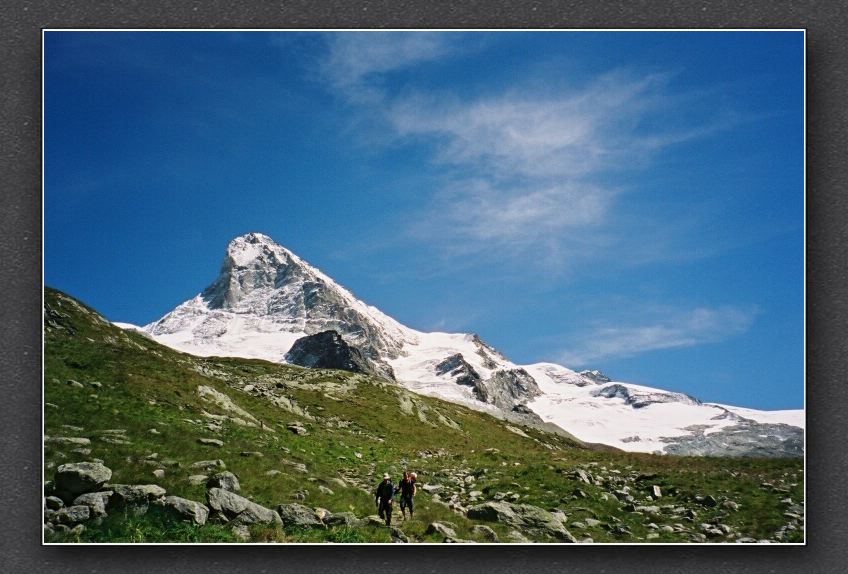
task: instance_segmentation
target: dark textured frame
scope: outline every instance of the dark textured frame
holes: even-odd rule
[[[599,2],[572,0],[512,2],[504,0],[471,2],[389,0],[379,1],[346,0],[236,3],[224,1],[149,0],[144,2],[23,1],[3,4],[0,26],[0,110],[0,179],[0,279],[4,294],[0,301],[0,318],[4,327],[0,366],[3,462],[0,472],[4,503],[0,572],[143,572],[320,571],[329,574],[401,569],[410,572],[554,572],[576,569],[598,572],[837,572],[845,566],[847,526],[843,519],[847,464],[839,423],[848,391],[839,376],[848,370],[848,355],[842,351],[848,304],[847,194],[840,192],[848,182],[845,159],[848,80],[848,28],[842,1],[832,0],[806,4],[784,0],[740,2],[733,1]],[[220,547],[201,546],[41,547],[41,299],[42,295],[41,88],[41,32],[42,28],[769,28],[807,29],[807,420],[807,545],[791,547],[608,546],[476,547],[342,546]]]

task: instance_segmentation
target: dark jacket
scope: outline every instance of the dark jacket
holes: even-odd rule
[[[395,493],[395,488],[390,480],[383,480],[378,486],[376,490],[376,499],[380,501],[385,502],[392,499]]]

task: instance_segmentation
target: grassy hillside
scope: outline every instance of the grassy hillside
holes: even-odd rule
[[[789,506],[803,503],[803,461],[672,457],[591,450],[567,437],[509,424],[467,408],[415,394],[382,379],[338,371],[304,369],[256,360],[194,357],[166,348],[139,334],[117,329],[89,308],[62,293],[47,288],[45,296],[45,481],[52,479],[57,465],[99,459],[113,471],[111,483],[159,485],[175,495],[205,503],[205,485],[188,477],[209,473],[191,465],[199,461],[220,460],[241,479],[241,494],[268,508],[291,501],[335,512],[351,511],[361,518],[375,513],[372,491],[384,471],[397,480],[406,467],[417,471],[420,485],[438,485],[432,494],[422,489],[417,496],[415,521],[394,520],[410,541],[441,542],[445,536],[427,532],[430,522],[450,523],[459,539],[485,541],[474,524],[489,525],[501,541],[549,540],[502,523],[468,520],[463,510],[490,499],[559,510],[567,529],[579,540],[590,538],[596,542],[674,542],[770,539],[789,522],[781,541],[803,541],[803,526],[785,514]],[[47,541],[234,541],[233,533],[222,525],[188,526],[151,511],[139,517],[113,513],[98,526],[90,525],[81,533],[55,533]],[[313,529],[250,527],[253,541],[301,542],[305,541],[390,542],[390,530],[378,525]],[[71,446],[51,437],[88,438],[91,445]],[[707,526],[720,524],[727,532],[704,535]],[[615,491],[629,490],[630,502],[616,498]],[[663,497],[649,501],[653,486],[659,486]],[[203,438],[223,440],[223,446],[201,444]],[[636,506],[661,506],[657,513]]]

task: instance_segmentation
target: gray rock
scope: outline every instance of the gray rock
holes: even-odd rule
[[[212,446],[224,446],[224,441],[220,440],[216,438],[200,438],[196,440],[201,444]]]
[[[351,527],[358,526],[361,521],[356,517],[354,513],[345,511],[347,512],[332,513],[324,517],[323,522],[328,526],[342,526]]]
[[[220,488],[209,488],[207,492],[207,500],[209,508],[235,524],[269,524],[282,525],[282,519],[278,513],[231,492]]]
[[[190,475],[187,479],[191,485],[199,485],[203,484],[207,481],[208,477],[207,475]]]
[[[738,511],[739,506],[737,505],[739,504],[734,501],[730,500],[727,500],[722,503],[721,507],[726,510],[734,511]]]
[[[264,453],[257,451],[242,451],[239,456],[247,457],[251,457],[260,458],[264,457]]]
[[[397,527],[391,527],[390,531],[390,535],[393,542],[398,543],[408,543],[409,541],[408,537]]]
[[[281,518],[285,527],[310,528],[324,528],[325,524],[320,520],[314,511],[310,508],[300,504],[282,504],[277,507],[277,511]]]
[[[108,505],[118,508],[127,508],[132,513],[137,515],[146,513],[150,502],[163,497],[167,493],[165,489],[157,485],[133,485],[107,484],[106,487],[114,492],[109,499]]]
[[[583,520],[587,526],[588,527],[597,527],[603,525],[602,521],[591,518],[587,518]]]
[[[192,523],[198,525],[205,525],[209,512],[209,508],[198,502],[175,496],[167,496],[161,499],[162,506],[173,516],[178,520]]]
[[[294,423],[290,423],[286,428],[291,431],[298,435],[304,436],[309,435],[308,431],[299,421]]]
[[[498,542],[498,537],[494,530],[490,527],[485,525],[476,525],[471,528],[471,533],[484,539],[489,542]]]
[[[504,502],[489,502],[470,507],[467,514],[469,519],[476,520],[496,521],[520,528],[524,531],[534,534],[554,538],[566,542],[576,542],[576,540],[556,517],[549,512],[534,506],[523,504],[517,505]]]
[[[166,472],[162,469],[155,469],[152,474],[157,478],[164,478]]]
[[[344,488],[348,486],[346,482],[343,479],[339,478],[333,477],[328,479],[328,483],[329,482],[339,487],[340,487]]]
[[[206,488],[220,488],[232,492],[236,492],[240,491],[240,484],[236,475],[228,471],[224,471],[211,476],[206,483]]]
[[[285,358],[288,363],[310,368],[333,369],[383,376],[385,370],[382,366],[373,364],[361,350],[348,344],[336,330],[328,330],[314,334],[305,336],[295,341]]]
[[[113,493],[113,491],[102,491],[100,492],[88,493],[80,495],[73,501],[73,505],[82,505],[90,507],[92,517],[97,517],[104,516],[107,514],[106,510],[109,500]]]
[[[318,486],[319,491],[326,495],[330,496],[334,496],[334,491],[322,485]]]
[[[64,506],[63,501],[59,498],[55,496],[47,496],[45,499],[45,508],[52,510],[58,510]]]
[[[236,539],[242,542],[248,542],[252,539],[248,527],[245,525],[234,525],[231,529],[233,534]]]
[[[62,524],[68,525],[75,524],[89,520],[91,517],[91,511],[89,507],[84,505],[75,505],[59,509],[56,513],[53,521]]]
[[[218,469],[223,470],[227,468],[223,460],[217,459],[215,460],[209,460],[199,461],[191,464],[190,467],[191,468],[210,470]]]
[[[84,493],[95,491],[108,481],[112,475],[112,471],[101,463],[93,462],[68,463],[59,466],[55,475],[55,487],[57,491],[66,492],[74,496]]]
[[[267,476],[275,476],[281,474],[281,472],[280,470],[272,469],[273,470],[269,470],[264,473]]]
[[[662,492],[660,486],[654,484],[651,488],[651,493],[654,499],[657,499],[662,497]]]
[[[446,537],[455,538],[456,534],[455,530],[439,522],[430,523],[425,531],[425,534],[433,534],[435,533]]]

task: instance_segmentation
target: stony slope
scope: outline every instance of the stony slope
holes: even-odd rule
[[[586,449],[580,442],[530,426],[511,424],[462,406],[418,395],[387,379],[341,371],[303,369],[259,360],[198,357],[179,353],[137,333],[116,328],[91,309],[64,294],[48,289],[45,294],[45,478],[50,496],[60,495],[71,465],[84,462],[109,468],[111,475],[75,498],[46,499],[47,541],[232,541],[246,535],[252,541],[441,542],[446,539],[502,542],[592,540],[597,542],[802,540],[803,472],[801,461],[661,457]],[[371,490],[384,470],[395,476],[406,466],[418,471],[421,487],[414,521],[398,522],[396,531],[374,523]],[[226,468],[241,482],[238,496],[281,517],[255,510],[250,515],[270,517],[268,523],[248,522],[242,512],[251,506],[221,491],[227,489],[208,480]],[[209,519],[200,527],[194,518],[203,513],[190,503],[206,505]],[[92,517],[97,500],[103,501],[105,515]],[[175,505],[193,510],[176,512]]]
[[[284,362],[286,354],[299,338],[329,330],[338,331],[348,344],[360,350],[370,365],[368,369],[421,394],[438,397],[517,422],[559,427],[587,442],[600,443],[629,451],[754,456],[803,456],[804,411],[760,411],[704,403],[683,394],[611,380],[598,371],[577,372],[556,364],[516,365],[474,334],[428,333],[413,330],[363,302],[333,280],[266,236],[253,232],[230,241],[217,279],[198,295],[159,319],[143,328],[160,343],[200,356],[234,356]]]

